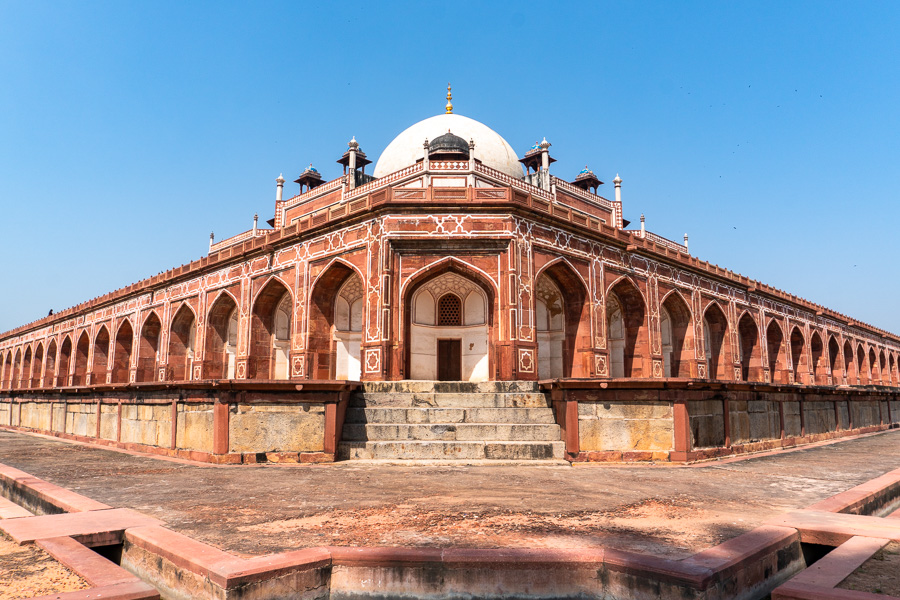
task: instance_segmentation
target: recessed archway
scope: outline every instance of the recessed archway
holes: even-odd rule
[[[850,341],[846,340],[843,347],[844,367],[844,371],[846,375],[848,385],[855,385],[858,383],[859,375],[856,365],[856,356]]]
[[[70,385],[69,373],[71,369],[72,339],[68,334],[63,339],[60,346],[58,371],[58,378],[57,382],[58,386],[63,387]]]
[[[76,344],[74,362],[75,360],[72,385],[77,386],[85,385],[86,379],[90,346],[90,342],[87,331],[83,331]]]
[[[43,343],[39,342],[36,347],[34,354],[31,375],[30,387],[35,388],[41,387],[42,383],[44,363],[44,352]]]
[[[782,346],[784,338],[781,328],[773,318],[769,324],[766,331],[769,370],[772,383],[787,383],[787,378],[784,372],[784,364]]]
[[[814,331],[810,337],[810,343],[812,380],[808,383],[818,385],[823,385],[827,384],[827,369],[823,343],[818,332]]]
[[[738,321],[738,336],[740,351],[741,373],[743,381],[760,382],[764,380],[759,339],[759,329],[756,322],[750,314],[745,312]]]
[[[22,367],[19,376],[19,388],[29,388],[30,386],[32,356],[32,351],[30,346],[26,346],[23,358]]]
[[[637,287],[628,278],[621,278],[608,292],[606,309],[608,346],[610,355],[610,377],[622,377],[635,378],[648,377],[650,372],[645,363],[649,361],[649,348],[646,323],[646,311],[643,297]]]
[[[236,372],[236,361],[238,346],[239,309],[233,297],[227,293],[222,293],[214,302],[208,313],[205,341],[205,352],[204,379],[234,379]]]
[[[890,376],[889,372],[887,368],[887,363],[886,356],[884,350],[879,351],[879,381],[880,385],[889,385],[890,381]]]
[[[790,341],[792,369],[795,383],[806,383],[808,378],[808,373],[805,342],[804,338],[798,327],[795,326],[791,331]]]
[[[46,387],[53,387],[59,385],[56,376],[57,350],[57,344],[55,339],[51,339],[47,346],[46,359],[46,363],[44,369],[45,374],[44,377]]]
[[[138,347],[138,361],[136,381],[141,382],[152,382],[158,379],[157,373],[159,354],[159,346],[162,327],[161,321],[155,312],[151,311],[145,318],[142,327]]]
[[[476,381],[486,381],[490,379],[490,333],[488,323],[490,311],[490,302],[488,294],[478,282],[454,271],[447,271],[423,281],[408,295],[410,308],[408,331],[409,335],[409,379]]]
[[[839,360],[840,356],[840,348],[838,343],[833,335],[829,335],[828,350],[829,364],[831,372],[833,385],[840,385],[843,380],[843,376],[847,375],[843,371],[843,363]]]
[[[588,294],[586,287],[576,271],[565,261],[557,260],[540,271],[535,281],[535,324],[538,346],[538,375],[539,379],[563,377],[590,377],[591,357],[589,340],[591,333],[589,306],[586,301]]]
[[[717,303],[713,302],[709,306],[704,314],[703,323],[705,340],[705,348],[707,367],[707,377],[712,380],[721,379],[732,379],[731,367],[733,363],[728,333],[729,329],[727,319],[724,313]]]
[[[2,384],[2,389],[11,389],[11,385],[13,369],[12,353],[11,351],[6,353],[5,359],[3,365]]]
[[[192,380],[192,363],[194,356],[196,333],[196,320],[193,310],[186,304],[182,304],[173,317],[169,334],[167,360],[169,378],[174,381]]]
[[[288,379],[291,332],[292,297],[287,287],[276,278],[272,278],[265,285],[256,298],[251,312],[250,331],[250,350],[248,364],[248,379]]]
[[[110,336],[107,328],[104,324],[101,328],[95,338],[93,358],[91,374],[91,385],[105,384],[108,367],[108,361],[110,345]]]
[[[866,354],[861,343],[857,345],[856,362],[860,385],[868,385],[870,382],[870,374],[869,369],[866,363]]]
[[[691,312],[689,307],[679,293],[673,291],[665,297],[660,308],[660,329],[663,360],[663,372],[665,377],[674,377],[689,378],[694,376],[692,362],[695,348]]]
[[[125,319],[120,325],[115,340],[115,344],[113,352],[113,364],[111,378],[111,383],[127,383],[129,379],[129,375],[134,335],[134,331],[129,320]]]

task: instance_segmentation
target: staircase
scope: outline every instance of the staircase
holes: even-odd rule
[[[564,446],[548,400],[534,382],[454,382],[404,381],[368,383],[350,399],[337,455],[338,460],[454,460],[469,461],[496,460],[563,461]]]

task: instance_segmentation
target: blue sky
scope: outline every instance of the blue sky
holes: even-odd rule
[[[250,228],[255,211],[263,221],[273,216],[274,180],[281,171],[290,182],[312,161],[328,180],[340,174],[336,162],[353,135],[373,160],[395,135],[416,121],[442,112],[447,81],[453,82],[455,111],[491,125],[521,153],[544,135],[553,144],[554,174],[571,180],[586,163],[607,183],[600,192],[612,198],[612,178],[621,173],[626,217],[635,222],[643,211],[648,229],[677,241],[688,232],[692,254],[900,334],[897,232],[900,152],[900,2],[521,3],[347,3],[0,2],[0,196],[4,225],[0,243],[0,327],[3,331],[205,255],[210,230],[220,239]]]

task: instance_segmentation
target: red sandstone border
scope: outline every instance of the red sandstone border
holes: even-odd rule
[[[472,568],[498,570],[544,567],[555,569],[595,569],[602,565],[610,570],[641,578],[681,585],[701,592],[718,583],[750,587],[765,584],[760,569],[771,561],[784,562],[783,555],[800,540],[801,533],[792,526],[765,525],[680,561],[608,549],[464,549],[327,547],[314,548],[244,559],[160,526],[152,525],[125,529],[125,541],[228,590],[290,573],[331,566],[362,567],[442,567],[448,569]],[[872,500],[896,493],[900,486],[900,473],[898,469],[810,507],[815,508],[830,502],[833,510],[870,504]],[[90,551],[68,537],[37,541],[65,563],[77,564],[86,573],[106,559],[82,554]],[[0,464],[0,477],[18,482],[58,505],[71,502],[74,493]],[[781,586],[775,598],[803,598],[826,597],[813,595],[784,595],[796,589],[809,590],[800,575]],[[883,546],[875,542],[853,542],[874,553]],[[834,561],[854,549],[852,545],[834,556]],[[857,519],[872,519],[868,517],[845,515]],[[109,581],[94,575],[94,581]],[[845,595],[834,598],[864,598]],[[94,502],[84,497],[82,504]],[[820,571],[830,563],[821,563]]]

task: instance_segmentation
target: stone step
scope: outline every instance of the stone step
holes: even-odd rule
[[[374,460],[557,460],[564,458],[564,442],[468,441],[353,441],[339,443],[337,456],[339,460],[353,459]]]
[[[438,423],[512,423],[535,424],[555,424],[555,419],[552,410],[545,408],[440,408],[423,407],[409,408],[404,407],[366,408],[350,406],[347,411],[345,419],[346,424],[358,423],[407,424]]]
[[[344,424],[342,440],[349,441],[482,441],[486,442],[499,441],[515,441],[546,442],[560,440],[560,431],[557,424],[520,424],[498,423],[467,424],[444,423],[442,424]]]
[[[370,392],[359,394],[354,394],[350,402],[350,407],[364,407],[369,408],[378,407],[463,408],[548,408],[550,404],[546,396],[541,392],[445,393],[412,392],[406,393]]]
[[[464,382],[408,380],[406,381],[378,382],[365,382],[362,386],[363,392],[382,393],[497,393],[520,392],[536,392],[540,390],[537,382],[521,381]]]

